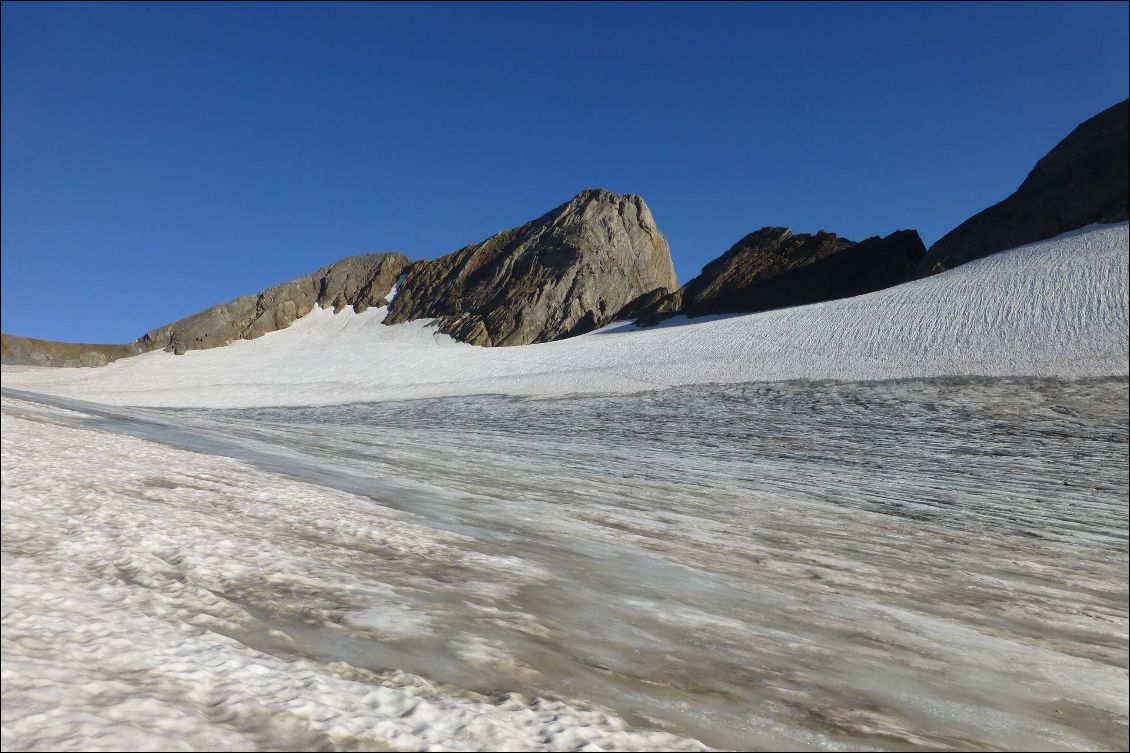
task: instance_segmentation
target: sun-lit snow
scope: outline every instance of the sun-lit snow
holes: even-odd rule
[[[126,747],[406,749],[687,749],[697,744],[729,749],[1124,749],[1127,725],[1127,380],[1099,380],[925,380],[839,385],[761,384],[547,400],[465,397],[332,406],[222,410],[144,409],[3,399],[3,748],[112,749]]]
[[[1124,375],[1130,370],[1128,295],[1128,228],[1124,224],[1089,228],[967,264],[940,275],[855,298],[756,314],[696,320],[676,319],[658,327],[640,329],[623,322],[583,336],[547,344],[506,348],[483,348],[459,343],[439,334],[423,320],[390,327],[382,324],[385,308],[358,314],[317,309],[283,331],[224,347],[176,356],[162,351],[122,360],[100,369],[4,369],[4,385],[122,405],[199,406],[305,405],[465,394],[561,395],[575,393],[627,393],[679,385],[799,379],[861,380],[944,375],[1014,375],[1069,376]]]
[[[938,276],[861,297],[787,310],[637,328],[625,322],[556,344],[490,349],[456,343],[420,321],[386,328],[383,310],[337,314],[317,309],[282,332],[182,356],[155,352],[95,369],[4,368],[2,411],[2,745],[5,750],[234,749],[553,750],[838,749],[1126,749],[1128,694],[1128,229],[1123,225],[1092,228],[974,262]]]

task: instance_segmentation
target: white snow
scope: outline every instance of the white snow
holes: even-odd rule
[[[483,348],[455,342],[421,321],[384,326],[385,308],[359,314],[316,309],[288,329],[224,347],[177,356],[157,351],[95,369],[4,369],[3,385],[121,405],[216,407],[325,404],[467,394],[559,395],[575,393],[629,393],[679,385],[807,379],[866,380],[947,375],[1020,375],[1072,377],[1127,374],[1130,369],[1128,297],[1128,225],[1090,227],[964,265],[943,274],[855,298],[756,314],[691,320],[679,318],[650,329],[621,322],[583,336],[553,343],[506,348]]]
[[[420,321],[385,327],[383,309],[335,314],[319,308],[284,331],[182,356],[156,352],[91,369],[3,368],[3,385],[60,397],[2,398],[2,747],[6,749],[519,749],[1125,749],[1127,722],[1127,521],[1128,225],[1091,227],[868,296],[760,314],[674,322],[642,330],[623,322],[581,337],[544,345],[488,349],[457,343]],[[1090,380],[874,380],[945,375],[1118,378]],[[489,395],[549,396],[595,393],[566,400],[513,400]],[[780,380],[847,380],[849,384],[768,383]]]

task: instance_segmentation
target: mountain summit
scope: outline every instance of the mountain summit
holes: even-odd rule
[[[480,345],[517,345],[546,342],[590,331],[607,323],[626,303],[656,288],[676,289],[677,283],[667,241],[657,227],[644,200],[636,195],[621,195],[602,190],[587,190],[541,217],[515,229],[506,230],[441,258],[412,264],[384,323],[395,324],[422,318],[436,318],[439,329],[457,339]]]
[[[205,310],[151,331],[127,345],[90,345],[54,342],[4,335],[0,353],[3,363],[51,366],[94,366],[157,349],[176,353],[218,347],[285,328],[317,306],[337,311],[350,306],[357,312],[392,303],[385,324],[435,318],[439,330],[465,342],[486,346],[527,344],[550,341],[586,332],[604,325],[628,302],[652,289],[678,287],[669,248],[642,197],[588,189],[543,216],[520,227],[504,231],[435,260],[412,262],[401,253],[366,254],[345,258],[314,273]]]

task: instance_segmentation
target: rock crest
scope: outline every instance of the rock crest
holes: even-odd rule
[[[645,202],[639,196],[614,194],[603,190],[589,190],[533,221],[434,260],[411,264],[384,323],[391,325],[417,319],[435,319],[439,329],[457,339],[477,345],[504,346],[546,342],[587,332],[608,323],[616,312],[638,296],[659,287],[678,287],[667,242],[659,231]]]
[[[312,310],[315,304],[338,312],[348,305],[360,312],[372,306],[385,305],[387,296],[404,268],[409,264],[408,258],[401,253],[374,253],[345,258],[314,273],[272,287],[258,294],[245,296],[208,309],[147,333],[133,344],[139,352],[162,349],[181,354],[188,350],[203,349],[225,345],[239,339],[252,339],[286,327]]]
[[[918,269],[918,276],[928,276],[993,253],[1046,239],[1094,223],[1114,223],[1130,219],[1130,132],[1128,128],[1129,100],[1124,100],[1081,124],[1040,160],[1017,190],[1007,198],[968,219],[935,243]]]
[[[677,313],[693,317],[714,314],[755,312],[859,295],[902,283],[909,279],[926,250],[916,231],[902,229],[883,238],[875,237],[856,243],[833,233],[797,234],[784,227],[766,227],[744,237],[724,254],[704,267],[701,274],[673,293],[654,291],[635,300],[617,315],[616,319],[634,319],[641,324],[651,324]]]

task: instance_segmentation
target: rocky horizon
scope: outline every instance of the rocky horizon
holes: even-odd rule
[[[1130,216],[1130,100],[1123,100],[1080,124],[1037,162],[1018,189],[1004,200],[970,217],[934,243],[918,269],[917,276],[928,276],[996,252],[1042,240],[1091,224],[1111,224],[1127,220]]]
[[[390,305],[386,325],[431,318],[439,331],[464,342],[484,346],[508,346],[547,342],[582,334],[619,319],[651,324],[671,316],[755,312],[864,294],[940,272],[993,253],[1051,237],[1093,223],[1112,223],[1128,219],[1127,99],[1080,124],[1039,161],[1014,194],[959,224],[927,250],[915,230],[901,230],[855,243],[833,233],[795,234],[788,228],[767,226],[746,236],[680,288],[667,242],[642,197],[589,188],[538,218],[438,258],[413,261],[399,251],[347,257],[310,274],[207,309],[151,331],[129,344],[101,345],[59,342],[4,334],[0,340],[0,363],[46,366],[96,366],[157,349],[177,353],[222,346],[283,329],[318,306],[338,312],[350,305],[358,314],[371,307]],[[401,283],[393,301],[388,298],[399,279]]]
[[[650,289],[677,284],[669,248],[642,197],[590,188],[536,219],[436,259],[412,261],[400,252],[365,254],[348,257],[310,274],[202,311],[150,331],[128,344],[100,345],[59,342],[4,334],[0,357],[5,365],[100,366],[118,359],[156,350],[176,353],[218,347],[285,328],[317,306],[338,312],[349,306],[357,313],[386,304],[395,283],[404,277],[386,324],[421,318],[436,318],[438,330],[468,343],[487,346],[531,344],[577,335],[608,323],[625,304]]]
[[[384,323],[392,325],[422,318],[435,319],[439,330],[461,341],[488,346],[533,344],[578,335],[607,324],[626,303],[653,289],[677,285],[670,249],[643,199],[633,194],[619,195],[600,189],[589,189],[537,219],[440,258],[412,264]]]

